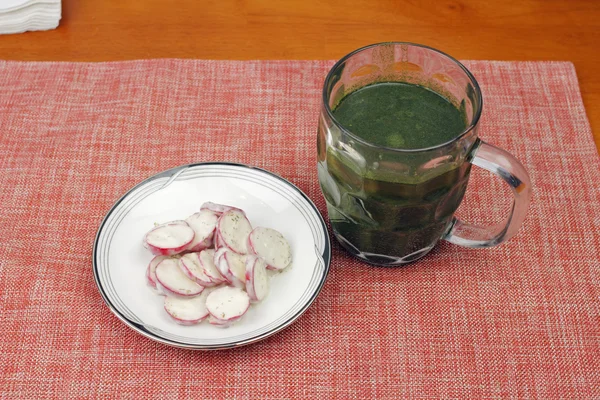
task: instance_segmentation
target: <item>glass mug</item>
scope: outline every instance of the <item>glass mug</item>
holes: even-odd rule
[[[477,136],[478,123],[482,109],[481,91],[473,75],[457,60],[437,50],[417,44],[395,42],[370,45],[350,53],[335,64],[325,79],[318,132],[318,176],[334,235],[343,247],[361,260],[378,265],[400,265],[414,261],[424,256],[442,239],[461,246],[477,248],[495,246],[515,235],[524,220],[531,199],[531,184],[527,172],[517,159],[505,151],[483,142]],[[379,82],[401,82],[420,85],[441,95],[462,111],[466,118],[466,128],[450,141],[422,149],[407,149],[383,147],[370,143],[343,126],[335,119],[332,109],[347,95],[363,87]],[[466,190],[472,164],[488,170],[506,182],[512,190],[514,201],[507,219],[496,225],[487,227],[468,224],[453,216]]]

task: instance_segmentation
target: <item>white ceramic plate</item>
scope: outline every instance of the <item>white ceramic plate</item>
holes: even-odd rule
[[[219,163],[203,163],[184,166],[163,172],[140,183],[123,196],[112,208],[102,222],[94,244],[93,261],[94,276],[102,297],[112,312],[127,325],[146,337],[172,346],[196,349],[219,349],[245,345],[265,338],[290,325],[310,306],[322,288],[329,270],[331,251],[327,229],[322,217],[311,200],[294,185],[280,177],[264,170],[239,164]],[[164,297],[156,294],[147,286],[145,276],[146,268],[153,255],[141,245],[144,234],[157,223],[185,218],[199,210],[200,205],[207,201],[231,205],[244,209],[253,226],[262,226],[279,230],[288,240],[292,248],[293,264],[285,270],[271,277],[271,288],[268,297],[260,303],[253,305],[240,321],[226,329],[213,327],[206,321],[194,326],[180,326],[169,318],[163,308]]]

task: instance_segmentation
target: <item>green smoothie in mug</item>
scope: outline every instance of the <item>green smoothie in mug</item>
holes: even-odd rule
[[[481,107],[481,96],[478,85],[470,73],[454,59],[428,47],[403,43],[384,43],[363,48],[345,57],[333,67],[325,82],[318,142],[320,184],[327,203],[329,218],[335,235],[341,244],[354,255],[367,262],[384,265],[398,265],[413,261],[427,254],[441,238],[469,247],[484,247],[497,244],[515,233],[523,218],[529,202],[530,186],[526,172],[514,157],[479,140],[476,133]],[[516,205],[506,224],[490,228],[474,227],[455,218],[454,214],[461,202],[466,189],[472,164],[495,165],[489,170],[502,176],[514,189]]]
[[[346,95],[333,110],[333,115],[341,125],[363,139],[378,146],[407,149],[416,149],[425,148],[441,144],[453,139],[466,129],[466,115],[443,96],[425,87],[417,85],[398,82],[384,82],[370,85],[359,89]]]

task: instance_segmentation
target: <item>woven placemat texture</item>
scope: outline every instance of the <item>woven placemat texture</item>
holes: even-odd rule
[[[397,269],[373,268],[350,258],[334,241],[331,273],[318,299],[298,321],[282,332],[256,344],[235,350],[202,352],[170,348],[139,335],[119,321],[103,303],[92,274],[92,245],[100,222],[115,201],[136,183],[167,168],[202,161],[233,161],[265,168],[295,183],[326,214],[316,175],[316,134],[322,83],[332,61],[249,61],[152,60],[108,63],[0,63],[0,398],[65,398],[392,399],[491,398],[600,399],[600,161],[584,110],[573,65],[566,62],[465,62],[481,84],[485,100],[480,137],[513,153],[529,169],[535,190],[527,221],[516,238],[494,249],[468,250],[443,242],[422,261]],[[504,184],[484,173],[474,172],[460,215],[471,221],[499,222],[506,208]]]

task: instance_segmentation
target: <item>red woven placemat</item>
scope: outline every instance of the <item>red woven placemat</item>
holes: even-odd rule
[[[298,185],[327,215],[316,177],[316,131],[322,81],[332,63],[325,61],[251,62],[156,60],[98,64],[0,62],[0,369],[0,398],[185,398],[333,398],[342,399],[385,398],[600,398],[600,164],[580,96],[575,71],[571,63],[466,62],[482,85],[485,101],[480,133],[483,138],[515,154],[530,170],[535,194],[528,218],[518,237],[495,249],[469,250],[443,243],[423,261],[398,269],[373,268],[351,259],[333,242],[332,270],[321,294],[311,308],[292,326],[260,343],[238,349],[215,352],[196,352],[171,348],[142,337],[121,323],[105,306],[94,283],[91,262],[92,246],[97,227],[113,203],[134,184],[162,170],[188,163],[219,160],[246,163],[271,170]],[[503,185],[484,174],[474,174],[462,215],[473,221],[499,220],[504,209],[494,201]]]

